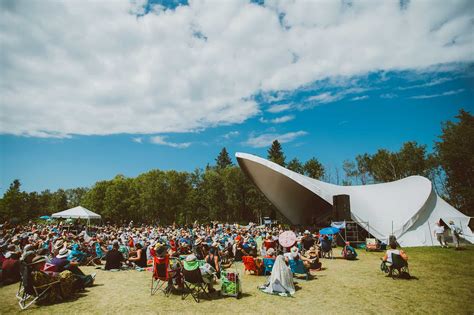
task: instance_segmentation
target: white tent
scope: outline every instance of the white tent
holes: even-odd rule
[[[436,222],[440,219],[447,223],[451,220],[461,227],[465,239],[472,243],[474,242],[474,235],[468,225],[470,218],[457,210],[437,195],[431,183],[427,178],[420,176],[413,176],[397,181],[379,184],[358,186],[342,186],[330,184],[301,175],[272,162],[253,155],[242,153],[236,154],[239,165],[246,174],[285,217],[295,224],[310,224],[314,219],[329,217],[332,213],[333,196],[344,194],[350,196],[351,217],[354,221],[367,223],[366,227],[372,235],[381,240],[386,240],[391,235],[395,235],[399,243],[403,246],[428,246],[437,245],[433,235],[433,228]]]
[[[81,206],[78,206],[73,208],[56,213],[55,213],[50,217],[55,218],[77,218],[90,220],[93,219],[101,219],[101,216]]]

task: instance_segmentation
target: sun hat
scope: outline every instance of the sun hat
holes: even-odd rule
[[[305,230],[304,233],[305,234],[310,234],[309,230]]]
[[[69,257],[70,251],[66,248],[62,248],[59,252],[57,256],[57,258],[66,258],[68,255]]]
[[[202,243],[202,239],[198,238],[195,242],[195,246],[197,246],[201,244]]]
[[[199,268],[199,263],[196,256],[193,254],[189,254],[185,259],[183,266],[185,270],[190,271],[197,270],[195,269]]]
[[[33,257],[31,264],[35,264],[43,262],[47,261],[46,260],[44,256],[37,256]]]
[[[273,248],[269,248],[267,251],[267,255],[273,255],[275,253],[275,249]]]

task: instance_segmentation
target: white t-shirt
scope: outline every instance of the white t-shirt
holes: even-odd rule
[[[400,251],[397,249],[389,249],[389,251],[388,249],[386,253],[387,255],[387,262],[392,263],[393,263],[392,258],[392,253],[398,255],[400,255]]]
[[[443,234],[444,232],[444,226],[435,225],[434,230],[435,234]]]

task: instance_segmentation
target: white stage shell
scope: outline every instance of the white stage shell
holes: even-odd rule
[[[378,239],[385,240],[393,233],[402,246],[428,246],[439,245],[433,234],[434,224],[441,219],[447,223],[451,220],[461,227],[465,239],[473,244],[474,236],[468,225],[470,218],[453,207],[437,195],[430,180],[421,176],[412,176],[393,182],[369,185],[353,186],[342,186],[330,184],[301,175],[265,159],[245,153],[236,153],[237,161],[244,172],[274,205],[291,223],[306,225],[311,223],[314,218],[330,216],[332,210],[333,196],[345,194],[350,196],[351,216],[355,222],[367,222],[369,226],[369,232]]]

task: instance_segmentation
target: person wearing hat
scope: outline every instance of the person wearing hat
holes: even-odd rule
[[[269,248],[266,252],[266,256],[265,254],[264,258],[275,259],[276,257],[275,250],[274,248]]]
[[[310,230],[305,230],[303,236],[301,240],[301,244],[304,251],[310,250],[309,249],[313,246],[314,246],[316,240],[314,239],[309,231]]]
[[[351,260],[355,260],[357,257],[357,253],[355,249],[350,245],[350,242],[346,242],[345,245],[342,250],[341,254],[344,259]]]
[[[291,248],[289,253],[285,253],[284,255],[286,259],[286,261],[293,260],[302,260],[305,267],[309,269],[310,265],[310,264],[314,262],[314,259],[309,259],[306,257],[300,254],[298,248],[295,246],[291,247]]]
[[[122,263],[124,260],[124,258],[122,254],[119,250],[119,245],[118,241],[114,241],[112,245],[112,249],[111,250],[107,252],[105,259],[106,261],[105,266],[105,270],[118,269],[122,268]]]
[[[13,244],[8,246],[9,251],[4,254],[5,258],[2,264],[2,269],[1,278],[3,285],[15,283],[20,281],[20,257],[19,253],[12,251],[16,248]]]
[[[445,239],[445,230],[443,225],[441,222],[441,218],[440,220],[436,222],[433,231],[433,233],[436,238],[441,245],[442,248],[448,248],[448,245]]]
[[[320,261],[319,260],[319,255],[317,246],[313,246],[305,253],[305,257],[311,260],[312,261],[309,266],[310,270],[311,269],[321,270],[322,265]]]
[[[458,250],[460,246],[459,238],[462,233],[462,232],[459,226],[456,225],[452,219],[451,221],[450,219],[449,224],[450,230],[451,228],[453,242],[455,246],[455,249]]]
[[[194,254],[189,254],[186,258],[183,264],[184,272],[190,272],[195,270],[198,269],[198,267],[204,282],[208,284],[209,290],[210,293],[215,292],[215,289],[213,289],[213,283],[215,275],[215,269],[207,263],[203,266],[199,268],[199,262]]]
[[[92,286],[95,276],[95,272],[91,275],[85,275],[80,269],[77,262],[73,261],[69,261],[67,258],[70,254],[70,250],[64,247],[59,252],[57,256],[51,260],[51,264],[56,265],[56,272],[61,272],[65,270],[69,270],[74,274],[80,279],[80,287]]]

